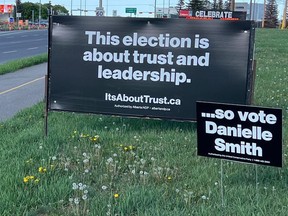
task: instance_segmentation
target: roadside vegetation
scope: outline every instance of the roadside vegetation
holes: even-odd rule
[[[28,67],[38,64],[40,64],[48,61],[48,54],[41,54],[43,55],[39,55],[32,57],[19,59],[19,60],[10,61],[6,63],[0,64],[0,75],[4,75],[3,74],[12,72]]]
[[[129,216],[141,216],[236,215],[240,216],[253,215],[273,215],[286,216],[288,209],[288,171],[287,167],[288,129],[288,75],[288,49],[287,45],[288,31],[275,29],[256,29],[256,54],[257,66],[254,105],[281,108],[283,112],[283,168],[277,168],[232,162],[223,160],[223,171],[221,175],[221,160],[196,156],[197,141],[196,123],[127,118],[97,115],[54,112],[49,113],[48,124],[48,136],[44,137],[44,102],[23,111],[10,120],[0,123],[1,162],[0,173],[1,184],[0,215],[6,216],[15,215],[57,215],[81,216],[85,215],[100,216],[108,215]],[[221,176],[223,180],[223,187],[221,187]]]

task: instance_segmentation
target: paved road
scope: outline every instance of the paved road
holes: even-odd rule
[[[47,53],[48,47],[48,30],[47,29],[43,30],[38,30],[6,31],[0,32],[0,64],[9,61],[21,58],[34,56],[40,54]]]
[[[8,119],[15,115],[16,113],[25,108],[30,107],[44,99],[45,85],[45,79],[44,77],[47,73],[47,63],[46,63],[20,70],[16,72],[3,75],[0,75],[0,122]]]

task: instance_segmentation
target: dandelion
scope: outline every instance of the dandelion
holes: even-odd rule
[[[34,181],[35,177],[36,176],[27,176],[23,178],[23,182],[26,183],[27,183],[31,180],[32,181]],[[37,180],[36,184],[38,182]]]
[[[77,184],[75,183],[72,184],[72,189],[75,190],[79,188]]]
[[[72,203],[74,199],[73,198],[69,198],[69,202]]]
[[[102,190],[106,190],[108,187],[104,185],[102,186]]]
[[[29,178],[28,177],[24,177],[23,180],[24,184],[25,183],[29,182]]]
[[[99,136],[97,135],[94,136],[89,139],[93,142],[97,142],[99,140]]]
[[[200,199],[206,200],[208,198],[204,195],[200,197],[202,198]]]
[[[115,193],[114,196],[114,198],[117,198],[115,199],[119,198],[120,195],[117,193]]]
[[[50,158],[54,161],[57,159],[56,156],[52,156],[54,157]]]
[[[112,163],[113,161],[113,157],[112,159],[111,157],[107,159],[108,164],[109,163]]]
[[[88,194],[88,190],[84,190],[83,192],[84,194]]]
[[[101,146],[99,144],[95,144],[95,146],[94,147],[98,149],[101,149]]]
[[[83,160],[83,163],[89,163],[89,158],[88,160],[87,158]]]
[[[86,200],[87,199],[87,195],[83,195],[82,198],[84,200]]]
[[[47,169],[44,167],[39,167],[38,170],[38,172],[43,173],[47,172]]]
[[[74,198],[74,202],[77,206],[78,205],[80,201],[79,202],[79,198],[75,197],[77,198]]]

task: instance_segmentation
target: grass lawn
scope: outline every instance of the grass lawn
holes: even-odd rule
[[[256,53],[257,67],[254,104],[261,106],[283,108],[283,168],[275,168],[200,157],[196,155],[197,140],[196,133],[196,123],[151,120],[84,114],[53,112],[49,113],[49,136],[44,138],[44,104],[42,103],[20,112],[10,120],[0,123],[1,162],[0,173],[1,185],[0,216],[21,215],[62,215],[84,215],[103,216],[107,215],[142,216],[233,215],[259,215],[268,216],[273,215],[286,216],[288,211],[288,173],[286,160],[288,128],[287,124],[288,108],[288,80],[287,76],[288,64],[288,31],[275,29],[256,29]],[[223,189],[221,185],[221,177],[223,181]],[[221,162],[223,170],[221,174]]]

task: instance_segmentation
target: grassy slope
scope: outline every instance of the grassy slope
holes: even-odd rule
[[[196,156],[196,124],[162,121],[64,113],[49,113],[49,136],[45,139],[43,135],[43,103],[18,114],[15,118],[0,124],[1,162],[0,174],[1,184],[0,215],[84,215],[88,212],[92,215],[125,215],[184,215],[287,215],[288,202],[287,191],[288,174],[286,163],[282,169],[223,161],[224,201],[221,197],[220,176],[220,160],[205,158]],[[287,43],[288,31],[261,29],[256,34],[257,73],[255,91],[255,104],[259,105],[282,108],[284,116],[284,139],[285,153],[287,148],[287,76],[288,52]],[[87,184],[88,200],[81,199],[84,190],[72,189],[73,182]],[[37,183],[33,180],[23,184],[23,177],[31,175],[41,180]],[[39,173],[39,167],[44,167],[48,171]],[[80,197],[80,204],[75,204],[75,197]],[[73,198],[73,202],[69,202],[69,198]],[[117,193],[119,198],[113,197]]]
[[[0,64],[0,75],[4,75],[2,74],[13,72],[23,68],[32,66],[38,64],[42,63],[47,62],[48,56],[47,54],[41,54],[43,55],[32,56],[34,57],[23,58],[18,60],[10,61],[6,63],[2,64]]]

